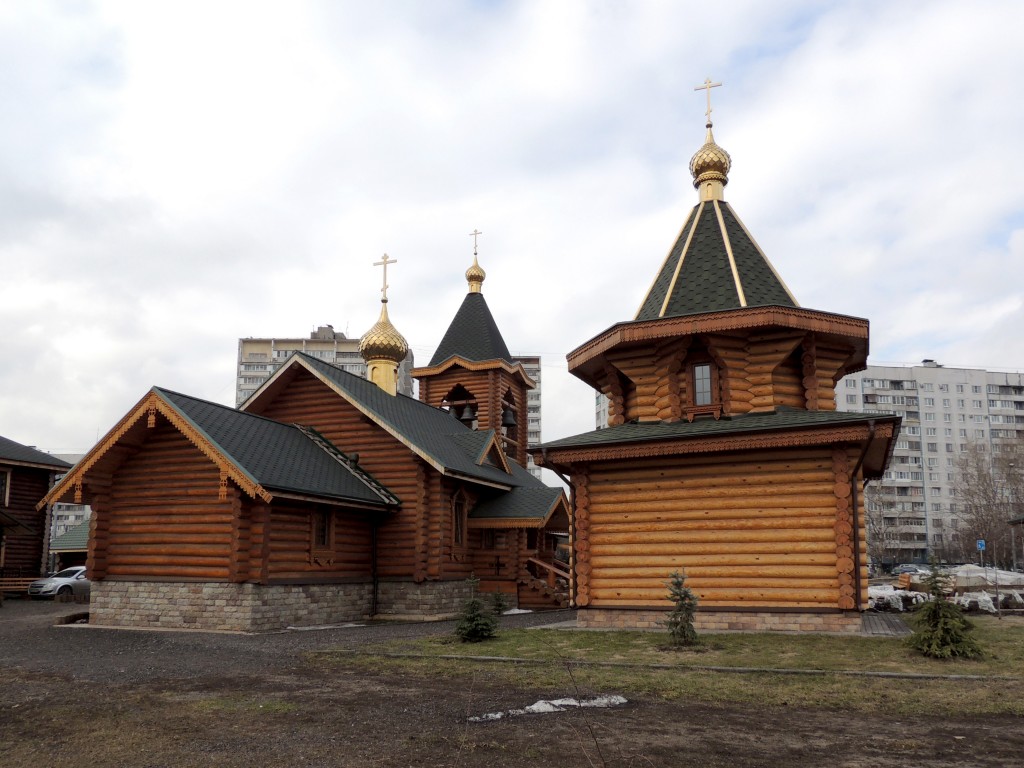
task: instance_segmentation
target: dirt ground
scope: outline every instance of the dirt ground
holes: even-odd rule
[[[1016,717],[932,721],[845,714],[841,711],[712,707],[640,697],[616,708],[526,715],[472,724],[468,717],[527,706],[541,699],[620,692],[509,688],[492,680],[483,666],[464,679],[417,679],[342,666],[322,667],[308,651],[359,645],[386,636],[451,631],[450,624],[359,627],[253,636],[200,633],[135,632],[52,626],[57,619],[81,607],[9,600],[0,611],[0,767],[47,766],[591,766],[830,766],[854,768],[881,766],[1014,766],[1024,764],[1024,723]],[[506,620],[523,626],[543,621],[535,616]]]

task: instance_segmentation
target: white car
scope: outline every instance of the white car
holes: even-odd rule
[[[28,594],[31,598],[54,597],[58,595],[72,595],[86,597],[90,594],[91,582],[87,579],[85,566],[75,566],[61,571],[48,577],[34,581],[28,586]]]

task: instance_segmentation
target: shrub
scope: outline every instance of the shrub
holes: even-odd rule
[[[927,657],[947,659],[952,657],[969,658],[979,658],[983,652],[970,632],[974,625],[965,618],[961,608],[946,598],[945,591],[949,578],[939,570],[937,565],[933,560],[931,572],[925,580],[930,599],[920,607],[911,619],[916,629],[908,641],[911,646]]]
[[[476,590],[479,580],[472,577],[467,580],[471,588],[471,597],[464,603],[455,628],[455,634],[463,642],[479,642],[496,636],[498,623],[493,611],[487,609],[483,600],[478,594]]]
[[[666,585],[669,589],[669,598],[673,603],[673,608],[665,622],[674,646],[680,647],[696,645],[698,641],[698,636],[693,624],[699,598],[685,585],[685,572],[674,571]]]

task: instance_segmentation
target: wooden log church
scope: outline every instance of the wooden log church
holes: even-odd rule
[[[673,571],[683,571],[700,600],[697,627],[707,629],[858,631],[868,589],[862,482],[883,474],[899,427],[899,417],[836,412],[835,385],[844,375],[864,369],[868,352],[867,320],[801,308],[723,195],[732,160],[713,138],[709,97],[705,141],[689,165],[699,197],[633,320],[616,324],[568,354],[569,370],[609,398],[608,428],[547,443],[533,452],[536,464],[557,470],[571,481],[573,502],[572,549],[573,600],[582,626],[654,627],[662,621],[669,605],[665,583]]]
[[[237,410],[160,388],[150,390],[49,494],[43,503],[73,499],[93,506],[87,567],[93,581],[90,623],[118,626],[196,628],[253,631],[390,616],[427,617],[453,614],[469,594],[468,577],[475,574],[488,589],[558,607],[559,594],[551,588],[556,535],[568,531],[568,503],[562,490],[546,486],[526,470],[526,393],[535,384],[509,353],[481,292],[484,275],[475,257],[467,275],[469,291],[429,366],[418,370],[420,401],[397,393],[397,370],[409,347],[387,316],[386,267],[380,320],[360,339],[369,381],[301,352],[291,357]]]

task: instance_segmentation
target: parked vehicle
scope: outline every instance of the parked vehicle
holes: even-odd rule
[[[56,597],[58,595],[72,595],[86,597],[90,594],[91,583],[86,576],[86,566],[75,566],[31,583],[28,588],[28,595],[32,598]]]

